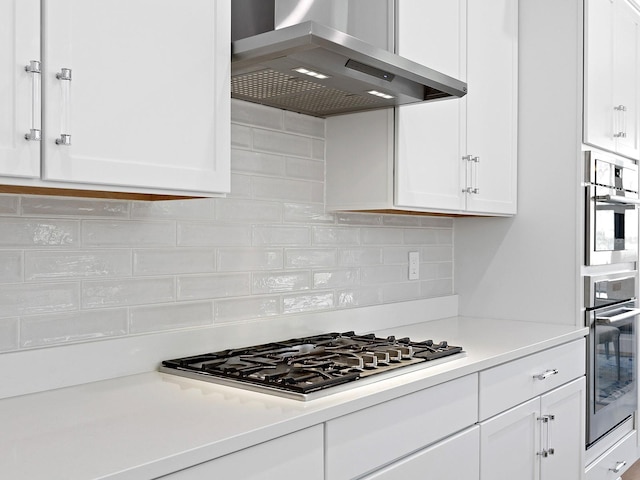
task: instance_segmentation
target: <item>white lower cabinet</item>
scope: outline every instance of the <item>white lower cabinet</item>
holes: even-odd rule
[[[438,472],[436,478],[440,480],[479,480],[479,427],[475,426],[405,458],[364,478],[363,480],[387,480],[421,478],[427,472]]]
[[[472,426],[477,422],[477,375],[473,374],[383,403],[328,421],[325,425],[325,454],[326,478],[330,480],[351,479],[374,473],[409,455],[419,451],[449,436]],[[389,473],[385,478],[393,478],[396,476]],[[427,461],[433,456],[427,456],[423,461]]]
[[[323,455],[323,429],[321,425],[311,427],[204,463],[161,477],[168,480],[196,480],[232,478],[246,480],[298,480],[303,477],[307,480],[324,480]]]
[[[480,423],[480,480],[511,480],[516,478],[520,480],[559,480],[580,479],[583,462],[584,441],[585,385],[585,379],[581,378]]]
[[[479,373],[480,459],[480,480],[510,480],[516,478],[524,480],[581,480],[584,463],[586,390],[585,381],[585,340],[581,339],[536,353],[483,371]]]

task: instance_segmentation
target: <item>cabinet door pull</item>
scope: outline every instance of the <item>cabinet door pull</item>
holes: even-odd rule
[[[610,468],[609,470],[615,473],[619,473],[626,464],[626,461],[620,461],[618,462],[617,462],[614,468]]]
[[[35,60],[31,60],[29,65],[25,66],[25,71],[31,74],[32,85],[32,89],[31,119],[31,123],[29,132],[25,134],[25,139],[32,141],[41,141],[40,116],[41,109],[40,104],[40,85],[41,65],[40,61]]]
[[[615,127],[616,132],[613,136],[616,138],[626,138],[627,135],[626,130],[626,114],[627,110],[626,106],[622,105],[615,106],[614,109],[616,112],[616,122],[615,120],[616,128]]]
[[[478,172],[477,174],[478,164],[481,158],[478,156],[466,155],[462,157],[462,161],[468,162],[465,164],[466,170],[466,182],[467,186],[462,190],[463,193],[472,194],[479,194],[479,189],[477,184]]]
[[[539,374],[533,376],[534,379],[543,380],[547,379],[548,378],[559,373],[558,369],[549,369],[551,370],[547,370],[543,373]]]
[[[62,68],[60,72],[56,73],[56,78],[61,81],[62,103],[61,128],[62,132],[59,137],[54,141],[58,145],[62,145],[67,146],[71,145],[70,123],[71,109],[71,88],[70,86],[72,78],[72,70],[68,68]]]

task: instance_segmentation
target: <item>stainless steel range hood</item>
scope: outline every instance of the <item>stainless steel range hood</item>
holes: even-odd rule
[[[365,42],[345,33],[312,21],[301,23],[235,40],[232,45],[231,97],[315,116],[323,117],[410,104],[452,97],[462,97],[467,93],[465,83]],[[241,22],[246,32],[251,15],[232,13],[232,23]],[[268,0],[259,0],[260,5],[269,4]]]

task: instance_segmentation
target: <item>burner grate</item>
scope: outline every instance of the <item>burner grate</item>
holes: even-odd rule
[[[397,339],[393,337],[379,338],[372,334],[358,336],[353,332],[330,333],[237,349],[233,349],[170,360],[162,362],[161,371],[211,381],[222,380],[229,381],[239,386],[248,385],[304,395],[400,368],[461,353],[463,347],[451,346],[445,341],[437,343],[430,340],[415,343],[408,338]]]

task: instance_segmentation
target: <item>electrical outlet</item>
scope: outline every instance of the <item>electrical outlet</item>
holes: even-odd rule
[[[408,273],[409,280],[419,280],[419,252],[415,251],[413,252],[409,252],[409,275]]]

